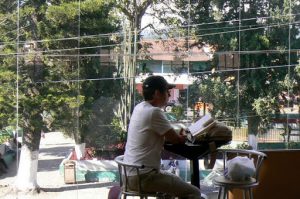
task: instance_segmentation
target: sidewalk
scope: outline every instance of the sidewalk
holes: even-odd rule
[[[95,183],[73,184],[65,184],[63,176],[60,175],[59,170],[59,165],[63,159],[67,157],[74,146],[74,140],[69,138],[65,138],[61,133],[57,132],[45,133],[45,138],[41,138],[37,178],[38,185],[40,186],[42,191],[38,194],[34,195],[26,194],[16,194],[12,193],[11,189],[11,185],[13,185],[17,171],[17,161],[14,161],[10,166],[8,173],[4,174],[0,177],[0,198],[11,199],[72,199],[106,199],[108,195],[109,187],[117,183]]]

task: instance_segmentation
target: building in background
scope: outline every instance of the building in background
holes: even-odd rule
[[[174,103],[178,102],[178,98],[181,90],[185,90],[189,85],[193,83],[194,79],[188,73],[194,73],[208,71],[209,63],[212,59],[212,52],[210,48],[206,45],[200,44],[193,40],[175,39],[164,40],[160,39],[159,40],[151,39],[144,39],[141,43],[141,48],[138,55],[138,74],[136,78],[136,84],[138,92],[142,92],[142,81],[150,75],[160,75],[164,77],[168,82],[176,85],[176,88],[171,90],[171,94],[170,101],[174,102]]]

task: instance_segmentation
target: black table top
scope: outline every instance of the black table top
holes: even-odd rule
[[[210,152],[209,144],[208,142],[198,143],[192,144],[194,143],[187,142],[184,144],[170,144],[166,143],[164,146],[164,149],[171,152],[179,155],[183,157],[191,160],[195,159],[199,159],[206,155]],[[219,147],[228,143],[227,141],[217,141],[216,143],[215,141],[216,147]]]

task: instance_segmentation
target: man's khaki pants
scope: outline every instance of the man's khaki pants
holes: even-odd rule
[[[143,174],[140,175],[142,190],[145,192],[156,192],[165,193],[172,196],[175,196],[181,199],[201,199],[201,195],[200,190],[196,187],[184,181],[179,177],[173,174],[163,171],[152,170],[150,172]],[[129,188],[133,190],[137,190],[138,184],[137,176],[130,176],[129,179]]]

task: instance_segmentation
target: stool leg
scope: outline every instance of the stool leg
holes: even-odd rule
[[[219,199],[221,199],[222,187],[219,187],[218,198]]]
[[[247,199],[248,189],[244,189],[243,192],[243,199]]]
[[[244,189],[243,192],[243,199],[248,199],[246,198],[250,199],[253,199],[253,196],[252,189],[250,188],[246,189]]]
[[[228,199],[228,190],[225,186],[224,188],[223,192],[224,191],[223,195],[223,199]]]
[[[251,188],[250,187],[249,192],[250,199],[253,199],[253,193]]]

